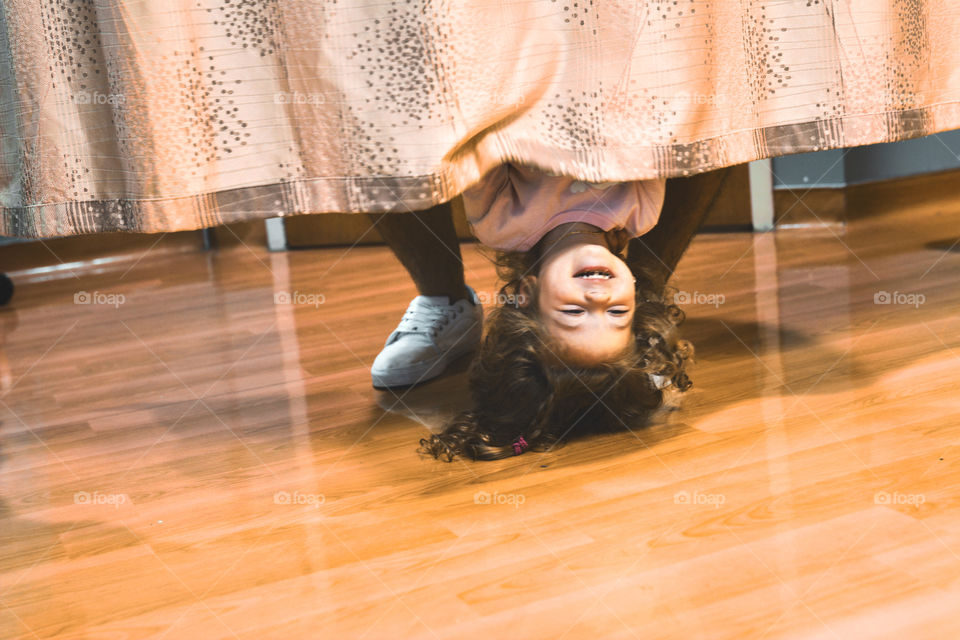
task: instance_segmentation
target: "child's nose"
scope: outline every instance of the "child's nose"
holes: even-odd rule
[[[608,291],[597,289],[592,289],[585,292],[585,296],[588,301],[595,302],[605,302],[609,299],[610,295]]]

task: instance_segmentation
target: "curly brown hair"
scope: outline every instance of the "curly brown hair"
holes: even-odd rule
[[[634,267],[636,304],[632,325],[633,340],[628,350],[612,361],[593,366],[572,365],[556,354],[563,353],[547,334],[537,318],[537,305],[504,304],[493,309],[487,319],[483,341],[470,367],[469,380],[473,408],[457,416],[442,432],[420,440],[420,452],[450,461],[459,455],[478,460],[494,460],[520,454],[527,450],[546,450],[574,434],[639,427],[647,422],[651,414],[663,404],[663,391],[651,376],[658,376],[681,392],[692,386],[685,369],[694,352],[691,344],[678,336],[684,313],[675,305],[667,304],[645,273]],[[497,300],[522,300],[521,283],[525,274],[536,273],[542,249],[540,244],[525,253],[495,253],[498,276],[504,283]],[[607,235],[615,253],[622,254],[623,238]]]

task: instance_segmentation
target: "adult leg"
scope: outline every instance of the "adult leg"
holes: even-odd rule
[[[644,272],[660,291],[664,288],[691,240],[712,207],[724,183],[733,169],[728,167],[688,177],[667,179],[664,204],[657,224],[650,232],[629,242],[628,261],[633,272]]]
[[[425,210],[407,213],[369,214],[382,237],[412,278],[420,294],[424,296],[446,296],[452,301],[468,298],[460,249],[452,217],[452,209],[449,202]]]
[[[370,214],[385,241],[412,278],[420,294],[409,305],[400,322],[371,366],[371,377],[374,388],[407,387],[439,377],[453,360],[475,349],[481,339],[483,310],[474,292],[465,284],[462,260],[449,202],[426,210],[408,213]]]

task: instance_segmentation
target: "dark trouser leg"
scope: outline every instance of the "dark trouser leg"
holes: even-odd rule
[[[448,296],[451,302],[468,297],[466,293],[463,266],[458,241],[452,218],[452,209],[448,202],[427,210],[405,213],[370,214],[371,219],[389,247],[411,276],[420,294],[428,296]]]
[[[688,177],[667,179],[664,204],[657,225],[648,233],[629,242],[628,261],[632,271],[645,273],[661,291],[675,269],[681,257],[712,206],[732,168],[724,168]]]

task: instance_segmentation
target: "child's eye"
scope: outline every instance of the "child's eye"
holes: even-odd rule
[[[577,308],[562,308],[559,310],[563,313],[570,315],[579,315],[583,313],[583,309]]]
[[[609,309],[608,312],[617,316],[627,315],[626,314],[630,311],[628,309],[622,308],[612,308],[614,309]]]

